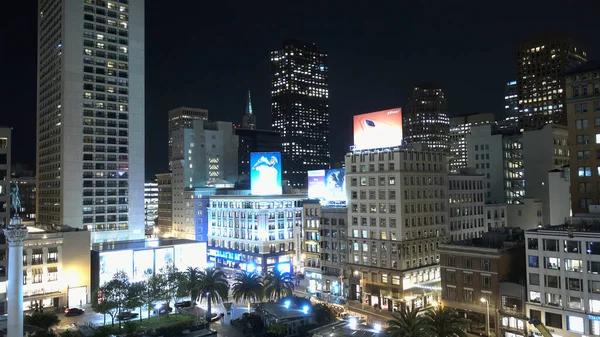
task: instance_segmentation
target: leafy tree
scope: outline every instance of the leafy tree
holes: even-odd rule
[[[224,299],[228,298],[229,285],[225,273],[218,268],[210,268],[201,272],[198,287],[199,294],[201,299],[207,299],[207,307],[206,318],[208,325],[212,316],[211,308],[212,302],[220,302]]]
[[[96,312],[104,315],[104,325],[106,325],[106,315],[116,308],[116,304],[105,300],[103,295],[105,291],[104,287],[100,287],[95,291],[93,292],[92,297],[92,301],[91,305],[92,309]]]
[[[272,337],[283,337],[287,335],[287,326],[284,324],[280,323],[276,323],[276,324],[270,326],[268,330],[267,331],[267,336]]]
[[[142,308],[145,303],[144,302],[143,294],[146,286],[144,282],[137,282],[130,285],[128,291],[127,299],[126,308],[133,310],[136,308],[139,308],[140,321],[142,321]]]
[[[67,330],[60,334],[60,337],[79,337],[81,336],[77,333],[72,331]]]
[[[248,306],[248,314],[251,310],[250,306],[252,301],[256,302],[260,301],[264,296],[264,286],[262,280],[260,276],[254,273],[248,273],[247,271],[243,271],[236,274],[233,286],[232,287],[232,293],[234,300],[238,301],[242,299],[246,301]]]
[[[462,328],[464,324],[464,320],[460,318],[455,310],[447,307],[438,306],[437,308],[427,311],[424,316],[426,321],[433,329],[437,337],[467,337],[466,332]]]
[[[326,325],[336,320],[336,315],[330,307],[323,303],[320,303],[312,306],[312,310],[313,314],[316,319],[318,325],[321,326]]]
[[[150,316],[150,313],[156,302],[160,300],[162,296],[163,284],[163,278],[156,274],[151,274],[147,281],[143,283],[145,287],[144,288],[141,294],[141,300],[143,304],[147,309],[148,316]]]
[[[423,316],[419,316],[419,310],[410,310],[404,305],[401,310],[393,315],[395,318],[387,321],[388,326],[387,331],[389,337],[427,337],[432,336],[433,332],[431,327]]]
[[[135,336],[135,335],[137,331],[136,325],[132,322],[125,322],[123,331],[124,329],[125,336],[130,337]]]
[[[130,284],[127,276],[124,272],[120,271],[113,276],[113,278],[101,287],[103,298],[103,300],[111,304],[106,306],[108,308],[107,312],[111,317],[111,325],[114,325],[114,320],[117,315],[126,308],[128,300],[129,290]]]
[[[60,323],[60,319],[58,317],[55,313],[47,312],[36,312],[31,315],[26,315],[24,318],[24,324],[37,327],[44,330],[44,331],[48,331],[51,327],[58,325]]]
[[[180,295],[181,294],[179,290],[181,284],[183,280],[182,274],[173,266],[169,265],[159,274],[161,281],[162,289],[160,299],[164,301],[169,307],[171,302],[176,302]]]
[[[198,286],[200,282],[201,269],[194,267],[188,267],[184,273],[184,280],[183,287],[189,294],[191,301],[197,301],[199,298],[199,293]]]
[[[67,330],[60,334],[60,337],[79,337],[81,336],[77,333],[72,331]]]
[[[283,297],[292,295],[295,287],[294,277],[289,273],[282,273],[278,271],[271,271],[265,276],[264,285],[265,285],[264,289],[267,299],[273,299],[279,301]]]

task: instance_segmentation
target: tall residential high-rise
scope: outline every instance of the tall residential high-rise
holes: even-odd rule
[[[208,110],[199,108],[179,107],[168,112],[169,118],[168,124],[169,128],[168,136],[169,138],[168,155],[169,161],[169,165],[171,165],[172,156],[173,156],[172,150],[173,146],[173,132],[179,130],[193,128],[193,120],[208,120]]]
[[[242,127],[245,129],[250,129],[252,130],[256,128],[256,117],[253,112],[251,100],[251,95],[250,90],[248,90],[248,94],[245,114],[243,117]]]
[[[568,122],[568,131],[570,154],[570,181],[572,213],[589,213],[591,205],[600,205],[600,132],[598,128],[600,128],[600,61],[595,61],[584,65],[572,71],[567,75],[566,84],[566,103]]]
[[[415,86],[409,95],[406,106],[403,112],[403,126],[404,140],[408,143],[420,143],[425,145],[430,150],[436,150],[449,151],[449,133],[450,123],[447,112],[447,103],[443,90],[434,84],[426,83]]]
[[[519,129],[532,130],[539,129],[548,123],[554,123],[566,125],[566,117],[564,109],[565,99],[565,73],[579,65],[587,61],[587,55],[570,37],[555,35],[543,36],[524,41],[518,45],[516,54],[517,76],[517,89],[519,113]]]
[[[474,114],[461,116],[450,118],[450,144],[449,171],[452,173],[458,173],[463,168],[467,168],[467,155],[466,136],[471,133],[471,127],[473,126],[490,123],[494,123],[494,115],[491,113],[482,113],[480,114]]]
[[[75,227],[87,226],[92,232],[92,241],[140,239],[144,237],[144,118],[145,112],[144,99],[145,67],[144,55],[145,33],[145,5],[143,0],[118,1],[52,1],[38,0],[37,144],[37,222],[44,224],[63,224]]]
[[[317,49],[316,45],[294,40],[285,40],[280,48],[271,52],[271,93],[272,129],[281,133],[283,147],[282,160],[283,179],[288,180],[292,187],[306,187],[307,183],[306,171],[328,168],[330,164],[329,127],[328,60],[327,54]]]

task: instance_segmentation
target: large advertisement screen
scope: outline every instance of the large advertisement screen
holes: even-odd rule
[[[101,252],[99,256],[99,261],[100,267],[99,274],[99,284],[102,285],[107,282],[110,281],[117,272],[122,271],[126,273],[131,279],[133,271],[133,250],[125,250],[121,251]]]
[[[134,263],[133,278],[133,282],[146,281],[154,272],[154,249],[148,249],[146,250],[134,251],[133,259]]]
[[[188,267],[197,268],[202,270],[206,269],[207,265],[207,242],[197,242],[199,243],[185,244],[175,246],[175,253],[174,257],[175,259],[174,263],[176,268],[181,271],[185,271]]]
[[[357,115],[354,116],[354,142],[355,150],[361,150],[391,147],[401,145],[403,137],[402,130],[402,112],[400,108],[386,110]]]
[[[347,200],[345,185],[345,169],[331,169],[329,170],[318,170],[308,171],[308,197],[311,199],[319,199],[322,204],[345,204]]]
[[[279,152],[254,152],[250,154],[250,165],[251,191],[252,195],[282,195],[282,188],[281,155]]]
[[[168,247],[170,248],[164,248],[156,249],[155,252],[155,271],[157,272],[161,272],[167,268],[167,266],[173,266],[174,260],[173,251],[173,247]]]

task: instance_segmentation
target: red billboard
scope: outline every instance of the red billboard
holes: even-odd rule
[[[386,110],[362,114],[354,116],[354,142],[355,150],[360,150],[391,147],[401,145],[403,137],[402,132],[402,112],[401,108],[395,108]]]

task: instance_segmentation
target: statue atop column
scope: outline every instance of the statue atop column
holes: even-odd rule
[[[10,195],[11,197],[11,217],[14,218],[19,218],[21,206],[21,203],[19,193],[19,189],[18,184],[14,183],[13,183],[11,187]]]

